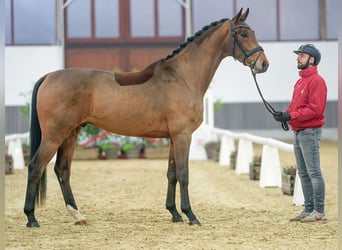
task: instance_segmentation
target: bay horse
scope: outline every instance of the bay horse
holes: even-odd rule
[[[177,181],[180,188],[181,210],[188,218],[190,225],[194,224],[201,225],[191,208],[188,190],[189,178],[188,168],[190,142],[192,134],[203,121],[203,98],[216,70],[223,58],[230,56],[249,67],[255,74],[265,72],[269,66],[268,61],[252,30],[245,21],[249,12],[249,8],[243,14],[242,9],[231,19],[224,19],[208,25],[191,37],[165,58],[158,60],[138,73],[117,73],[92,69],[74,68],[55,71],[47,74],[37,81],[32,92],[30,136],[30,158],[24,211],[28,220],[27,227],[40,227],[35,217],[35,205],[43,204],[46,197],[46,167],[57,151],[57,156],[54,168],[63,196],[67,208],[76,219],[75,224],[86,224],[86,219],[78,210],[70,185],[70,169],[77,138],[82,126],[90,124],[110,132],[128,136],[156,138],[169,138],[170,142],[167,175],[168,181],[166,203],[166,208],[171,213],[173,222],[182,222],[183,218],[176,209],[175,196]]]

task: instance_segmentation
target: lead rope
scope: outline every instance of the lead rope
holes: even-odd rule
[[[263,102],[265,107],[272,115],[276,112],[275,110],[270,103],[265,100],[260,89],[256,79],[256,75],[253,71],[252,68],[250,68],[257,88],[259,94]],[[285,121],[286,122],[282,122],[281,125],[284,131],[288,131],[289,129],[288,123]]]

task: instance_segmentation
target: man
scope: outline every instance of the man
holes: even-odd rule
[[[327,89],[325,81],[317,72],[317,66],[320,61],[321,55],[317,48],[311,44],[306,44],[299,47],[299,49],[294,51],[297,55],[297,67],[299,70],[300,79],[295,84],[291,103],[285,112],[278,111],[274,113],[275,120],[281,122],[288,122],[294,132],[294,151],[297,164],[298,174],[301,181],[304,197],[304,210],[289,221],[313,222],[318,221],[323,222],[327,221],[324,211],[325,185],[320,166],[320,141],[322,129],[321,129],[324,124],[324,113],[326,105]]]

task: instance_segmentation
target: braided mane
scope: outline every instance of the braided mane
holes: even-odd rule
[[[185,42],[181,43],[177,49],[173,50],[173,52],[166,57],[161,60],[163,61],[167,60],[173,57],[177,54],[184,48],[189,44],[191,43],[197,38],[203,34],[210,29],[228,20],[228,18],[225,18],[218,21],[212,22],[211,24],[204,26],[201,30],[196,32],[193,36],[189,37]]]

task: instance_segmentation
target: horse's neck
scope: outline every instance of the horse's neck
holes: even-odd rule
[[[177,71],[183,72],[184,80],[186,81],[190,88],[197,92],[203,97],[208,88],[211,81],[219,65],[223,58],[227,56],[227,52],[225,47],[229,34],[229,27],[224,23],[214,31],[210,36],[204,37],[202,42],[199,45],[194,42],[187,48],[174,59],[180,62],[173,65],[178,65]]]

